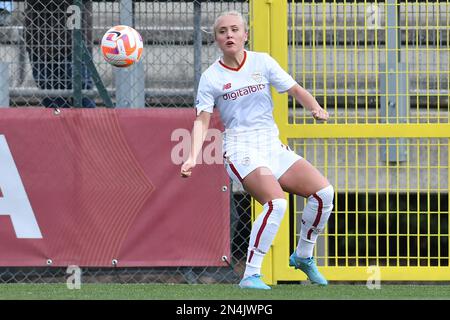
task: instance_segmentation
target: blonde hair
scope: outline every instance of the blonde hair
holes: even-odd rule
[[[245,32],[248,32],[248,29],[247,22],[243,15],[239,12],[235,10],[230,10],[232,11],[228,11],[220,13],[216,18],[214,23],[213,28],[214,37],[215,37],[217,25],[218,25],[218,21],[221,17],[226,16],[236,16],[240,18],[243,24]]]

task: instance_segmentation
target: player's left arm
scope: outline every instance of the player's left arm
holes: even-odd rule
[[[305,108],[310,111],[313,117],[317,120],[322,120],[326,121],[329,117],[328,112],[322,108],[313,96],[305,89],[298,84],[296,84],[288,90],[287,93],[292,96]]]

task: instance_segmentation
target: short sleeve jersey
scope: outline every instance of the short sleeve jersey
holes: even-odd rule
[[[239,68],[229,68],[218,59],[202,74],[199,84],[196,102],[197,115],[202,111],[213,113],[214,105],[218,108],[223,122],[226,129],[247,129],[269,127],[273,127],[275,123],[273,117],[273,104],[270,89],[271,84],[280,93],[288,90],[296,84],[295,80],[285,71],[281,67],[272,57],[265,53],[249,51],[244,51],[244,58]]]

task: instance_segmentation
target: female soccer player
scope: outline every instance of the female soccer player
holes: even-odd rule
[[[326,224],[333,206],[334,190],[326,178],[306,160],[280,142],[278,129],[274,121],[272,112],[273,106],[270,85],[274,86],[278,92],[286,92],[292,96],[318,120],[327,120],[329,115],[317,102],[313,96],[303,88],[266,53],[248,51],[244,49],[248,34],[245,20],[241,14],[233,10],[222,14],[215,19],[214,28],[215,40],[223,55],[202,74],[199,85],[196,104],[197,115],[192,132],[192,147],[188,158],[181,167],[181,177],[189,177],[204,141],[214,106],[218,107],[225,129],[223,136],[223,147],[226,170],[233,180],[241,183],[246,191],[263,206],[263,211],[256,219],[251,230],[246,267],[243,277],[239,284],[240,288],[261,289],[270,289],[261,278],[261,268],[262,262],[277,232],[287,206],[284,191],[309,198],[302,216],[301,236],[297,247],[289,259],[289,265],[304,271],[312,283],[327,286],[327,281],[318,270],[313,255],[314,245],[319,234]]]

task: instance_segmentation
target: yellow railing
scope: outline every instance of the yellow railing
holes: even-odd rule
[[[386,1],[358,2],[263,0],[254,0],[249,3],[252,50],[268,52],[329,111],[331,117],[328,123],[315,123],[301,106],[274,91],[274,115],[280,129],[280,138],[316,166],[335,186],[335,209],[323,234],[319,237],[315,251],[320,268],[329,280],[368,280],[370,266],[379,266],[382,280],[450,280],[450,220],[449,213],[450,159],[449,155],[450,125],[450,5],[448,1],[439,3]],[[263,266],[264,279],[270,283],[304,280],[303,274],[288,267],[288,258],[298,239],[297,222],[305,203],[303,198],[293,197],[289,211],[291,216],[285,218]],[[260,213],[261,207],[255,203],[253,212]]]

